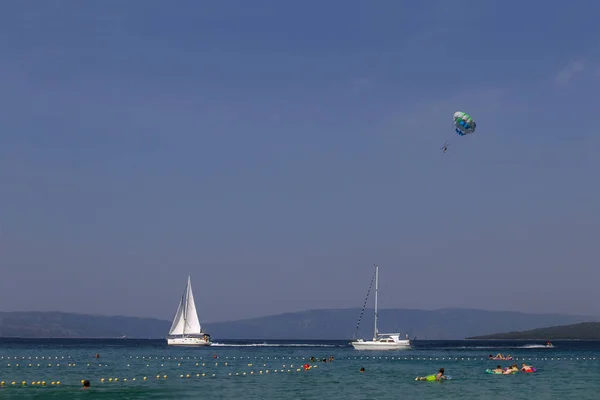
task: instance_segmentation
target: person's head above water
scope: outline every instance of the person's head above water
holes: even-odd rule
[[[90,386],[90,381],[88,380],[84,380],[83,385],[84,388],[89,388]]]
[[[444,368],[440,368],[439,373],[441,373],[443,376],[444,372]]]

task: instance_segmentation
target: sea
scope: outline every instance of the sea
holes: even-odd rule
[[[600,399],[600,341],[553,341],[555,348],[546,348],[543,341],[438,341],[416,340],[412,349],[395,351],[356,351],[345,341],[217,341],[212,347],[198,348],[167,347],[165,340],[146,340],[0,339],[0,399],[242,399],[341,399],[345,400],[426,399]],[[520,373],[513,375],[494,375],[486,373],[486,369],[510,365],[515,362],[531,364],[538,370],[534,373]],[[442,367],[451,379],[443,382],[415,381],[415,377],[436,373]],[[487,356],[500,353],[512,356],[514,361],[489,360]],[[83,389],[82,380],[89,380],[90,388]]]

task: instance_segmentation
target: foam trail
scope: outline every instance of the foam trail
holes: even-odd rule
[[[329,348],[338,347],[345,347],[339,345],[317,344],[278,344],[262,343],[242,344],[238,344],[220,343],[214,342],[210,347],[331,347]]]

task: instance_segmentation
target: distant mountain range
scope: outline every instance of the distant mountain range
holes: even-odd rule
[[[379,331],[408,333],[411,338],[449,340],[493,334],[504,331],[521,331],[552,326],[573,324],[599,320],[595,317],[554,314],[535,314],[454,308],[437,310],[385,309],[379,311]],[[0,337],[45,338],[153,338],[165,338],[172,322],[158,319],[115,316],[100,316],[55,312],[0,312]],[[360,313],[360,309],[327,309],[290,313],[228,322],[206,323],[202,326],[215,340],[226,339],[274,340],[280,339],[323,340],[351,339]],[[373,309],[364,312],[359,331],[359,336],[370,338],[373,332]]]
[[[600,322],[583,322],[583,323],[534,329],[525,331],[510,332],[472,337],[467,339],[512,339],[516,340],[520,339],[533,340],[600,340]]]

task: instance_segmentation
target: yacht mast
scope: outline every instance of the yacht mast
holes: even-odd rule
[[[375,304],[374,308],[375,312],[374,319],[374,336],[373,338],[374,342],[377,338],[378,332],[377,326],[378,318],[378,265],[376,265],[375,288]]]

